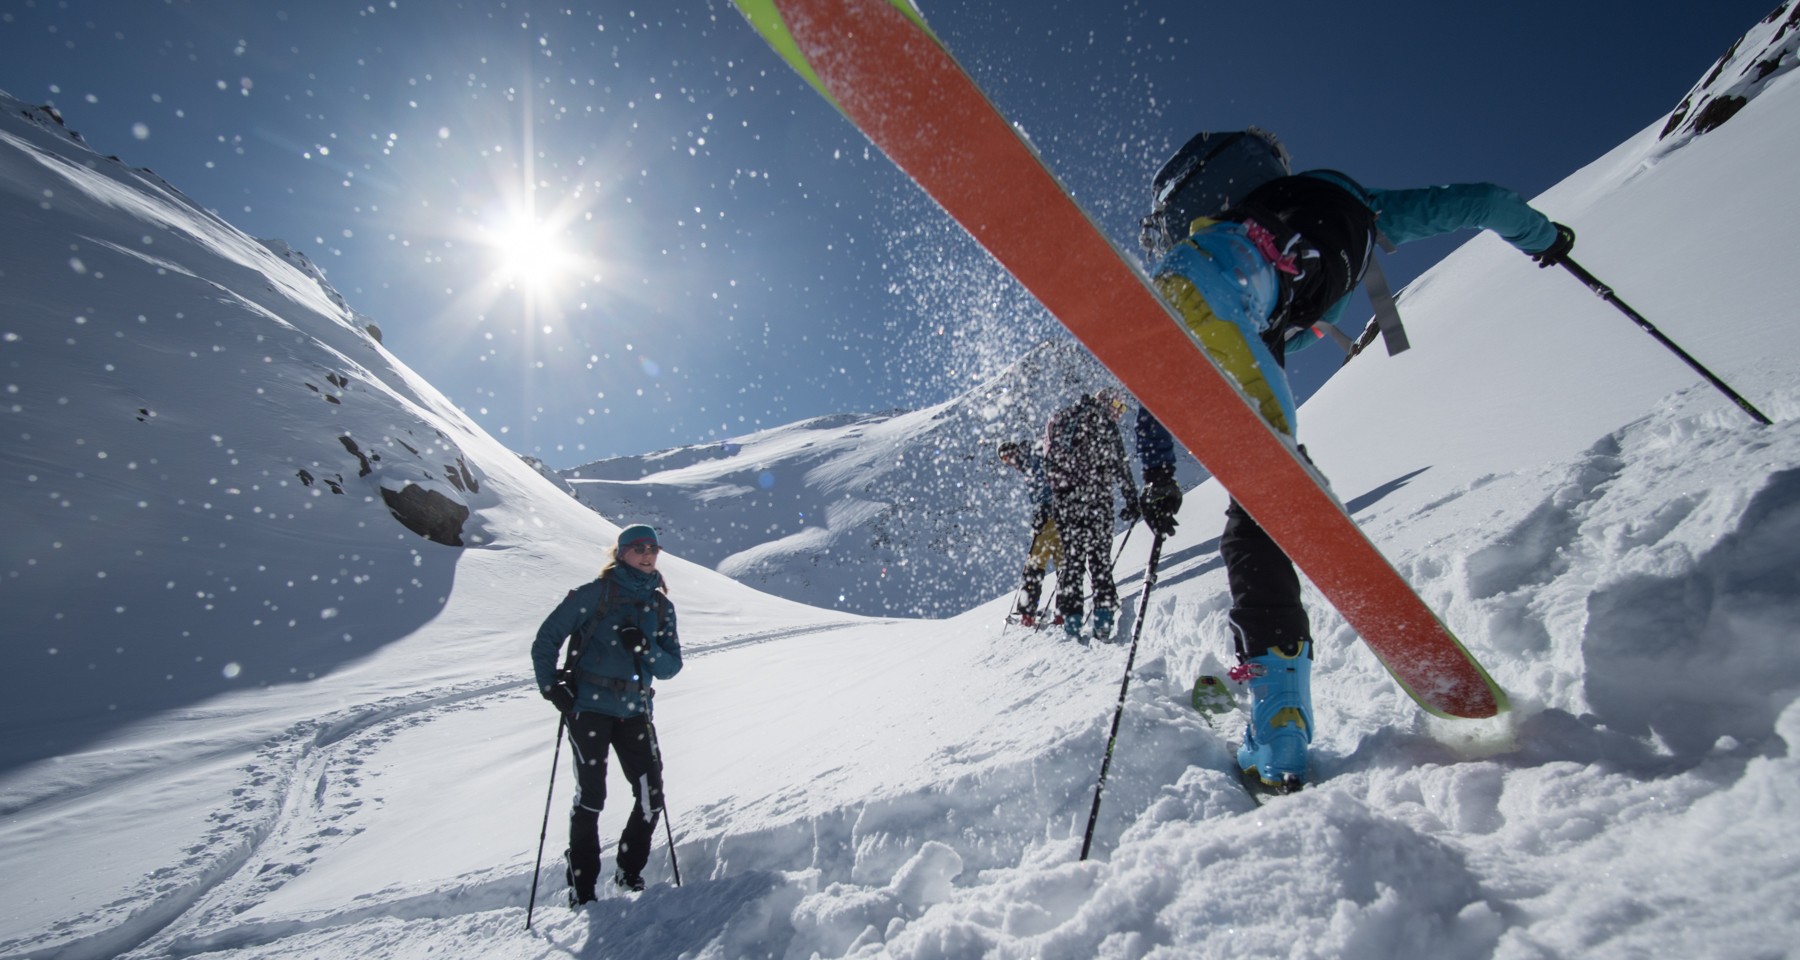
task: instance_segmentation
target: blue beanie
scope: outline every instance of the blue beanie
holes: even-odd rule
[[[646,541],[654,545],[658,544],[657,534],[654,528],[645,524],[633,524],[621,530],[617,544],[618,551],[622,551],[634,544]]]

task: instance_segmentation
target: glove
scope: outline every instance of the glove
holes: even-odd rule
[[[567,679],[560,679],[541,690],[544,698],[552,703],[560,713],[569,714],[574,710],[578,698],[572,684]]]
[[[1565,262],[1575,242],[1575,234],[1572,228],[1560,223],[1553,223],[1557,234],[1556,238],[1551,245],[1542,251],[1531,255],[1533,260],[1542,268],[1552,267]]]
[[[1141,511],[1138,494],[1134,491],[1124,491],[1123,496],[1123,505],[1119,514],[1120,520],[1128,524],[1133,524],[1141,517]]]
[[[1141,500],[1142,510],[1146,523],[1156,535],[1166,537],[1172,535],[1178,523],[1176,516],[1183,501],[1183,493],[1175,482],[1172,473],[1167,476],[1159,476],[1154,479],[1147,477]]]
[[[626,625],[619,628],[618,635],[620,641],[627,651],[635,655],[641,656],[649,653],[649,647],[647,637],[641,629],[634,625]]]

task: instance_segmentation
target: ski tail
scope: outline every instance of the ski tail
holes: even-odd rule
[[[1201,714],[1211,725],[1239,709],[1236,697],[1220,676],[1202,674],[1197,677],[1190,694],[1190,702],[1194,710]]]
[[[790,29],[785,15],[774,0],[734,0],[735,5],[750,24],[791,67],[831,104],[843,113],[842,106],[820,78]],[[937,38],[919,13],[908,0],[886,0],[887,3],[910,19],[923,34],[936,42]]]

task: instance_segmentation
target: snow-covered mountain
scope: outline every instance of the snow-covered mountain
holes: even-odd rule
[[[812,605],[871,615],[948,616],[1017,586],[1030,533],[1027,488],[1021,475],[999,464],[995,450],[1001,440],[1038,443],[1050,415],[1085,392],[1118,382],[1070,338],[1042,343],[993,379],[948,402],[921,411],[819,418],[709,445],[606,460],[559,472],[582,501],[604,516],[645,517],[683,548],[684,556],[761,590]],[[1206,477],[1205,471],[1183,452],[1177,478],[1190,487]],[[1129,450],[1131,422],[1123,424]]]
[[[0,769],[69,752],[129,723],[234,691],[309,680],[366,657],[443,615],[469,551],[505,557],[526,542],[495,519],[502,512],[562,534],[552,547],[532,547],[572,577],[595,567],[613,525],[580,508],[535,469],[495,441],[396,358],[305,257],[279,241],[255,242],[153,174],[92,153],[56,113],[0,97],[0,144],[7,165],[0,181],[0,355],[5,361],[7,443],[0,451],[0,498],[12,519],[0,545],[11,652],[0,690],[12,721],[0,733]]]
[[[1300,411],[1301,438],[1366,528],[1513,696],[1514,712],[1485,723],[1433,721],[1406,698],[1332,610],[1317,603],[1315,787],[1255,809],[1230,774],[1233,730],[1213,730],[1185,705],[1193,675],[1225,663],[1224,582],[1213,550],[1225,495],[1210,481],[1191,490],[1146,611],[1091,861],[1076,860],[1128,653],[999,628],[1006,593],[942,620],[878,621],[769,597],[679,555],[666,558],[688,663],[657,697],[671,818],[652,859],[647,894],[563,909],[554,821],[533,934],[522,931],[541,825],[569,797],[566,768],[546,798],[556,725],[527,678],[524,648],[543,612],[592,571],[615,528],[459,416],[297,266],[193,206],[156,178],[86,152],[55,120],[9,100],[0,117],[0,351],[5,365],[0,491],[11,519],[0,566],[7,634],[0,784],[0,957],[1226,957],[1782,957],[1800,933],[1800,843],[1785,826],[1800,810],[1800,664],[1792,642],[1800,608],[1800,350],[1790,346],[1800,228],[1784,159],[1800,151],[1800,102],[1786,9],[1754,29],[1688,100],[1690,113],[1723,94],[1746,100],[1718,125],[1655,124],[1534,201],[1581,234],[1575,257],[1776,420],[1760,428],[1575,280],[1481,236],[1414,283],[1403,305],[1415,349],[1353,362]],[[468,507],[459,547],[428,541],[399,522],[381,494],[406,482]],[[657,507],[698,541],[720,525],[701,500],[656,493]],[[925,411],[835,427],[865,434],[935,427]],[[979,405],[957,403],[965,434],[987,431]],[[1126,543],[1120,572],[1142,570],[1147,543]],[[694,450],[677,473],[729,459]],[[602,834],[624,820],[618,781]],[[856,462],[841,448],[805,472]]]

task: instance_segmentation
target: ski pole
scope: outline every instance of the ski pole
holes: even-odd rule
[[[672,830],[672,818],[669,812],[665,791],[663,809],[663,814],[668,845],[669,855],[674,883],[678,888],[682,886]]]
[[[1120,727],[1136,651],[1147,611],[1149,597],[1156,580],[1156,571],[1164,538],[1160,533],[1154,537],[1146,571],[1144,585],[1118,701],[1095,790],[1093,802],[1079,859],[1085,861],[1091,849],[1103,792]]]
[[[665,775],[658,778],[664,780],[662,792],[661,814],[665,825],[672,874],[675,885],[679,888],[682,884],[676,853],[672,829],[672,818],[669,812],[666,790],[666,769],[660,749],[660,740],[653,722],[653,710],[646,697],[646,719],[651,741],[651,746],[659,768]]]
[[[1134,521],[1127,529],[1119,544],[1118,551],[1113,555],[1112,565],[1116,567],[1117,560],[1122,555],[1132,533],[1135,529],[1136,525]]]
[[[1643,330],[1671,351],[1696,372],[1757,422],[1764,425],[1770,425],[1770,419],[1718,377],[1665,335],[1643,316],[1620,299],[1613,290],[1571,259],[1565,256],[1560,262],[1563,267],[1600,297],[1618,309]]]
[[[1113,554],[1109,569],[1109,574],[1115,567],[1129,541],[1131,534],[1135,529],[1135,521],[1127,530],[1120,542],[1117,551]],[[1084,603],[1091,604],[1097,594],[1090,592],[1084,595]],[[1061,576],[1061,571],[1059,566],[1059,576]]]
[[[560,717],[558,726],[549,787],[546,798],[546,803],[536,862],[534,866],[533,878],[525,928],[530,931],[541,869],[542,857],[546,841],[557,763],[560,758],[560,746],[568,719],[566,714]]]

